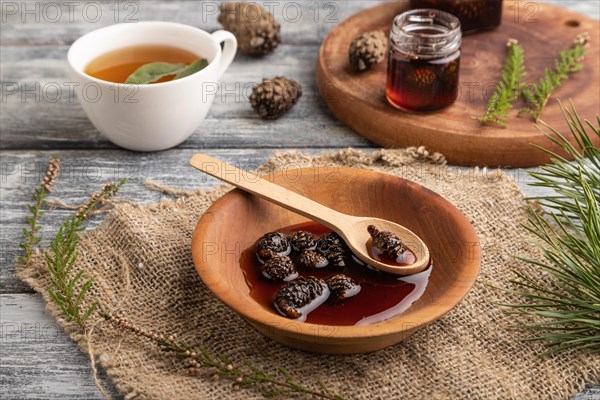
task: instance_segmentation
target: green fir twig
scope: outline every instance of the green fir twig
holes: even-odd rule
[[[52,299],[60,308],[65,318],[84,328],[86,321],[99,304],[95,301],[88,309],[82,310],[80,306],[93,284],[93,279],[89,278],[82,284],[81,289],[77,290],[78,283],[83,279],[84,270],[73,275],[73,270],[78,254],[76,249],[79,242],[79,233],[85,229],[85,222],[88,216],[108,200],[117,194],[120,188],[126,181],[125,179],[116,184],[111,182],[102,187],[101,191],[93,195],[84,206],[82,206],[76,214],[68,218],[60,227],[50,247],[51,251],[45,253],[46,264],[50,273],[51,282],[48,290]]]
[[[522,46],[514,39],[509,39],[506,44],[507,48],[507,53],[501,75],[501,79],[496,88],[488,103],[485,115],[477,118],[482,125],[492,123],[504,127],[508,126],[505,119],[509,118],[508,112],[512,107],[512,103],[518,99],[520,91],[520,82],[526,74],[524,64],[524,54]]]
[[[528,104],[528,106],[520,110],[519,115],[526,114],[531,114],[538,123],[540,118],[554,90],[563,84],[568,78],[571,73],[577,72],[583,69],[582,61],[586,53],[585,49],[589,44],[590,37],[588,33],[584,33],[578,35],[571,46],[566,50],[562,51],[555,63],[554,69],[545,68],[544,77],[537,83],[532,83],[529,87],[525,87],[522,92],[523,97]]]
[[[542,167],[539,171],[528,173],[534,179],[533,186],[555,189],[556,195],[532,198],[537,201],[548,211],[547,218],[533,211],[525,228],[535,236],[543,258],[523,260],[539,268],[538,273],[549,275],[553,281],[552,286],[542,285],[536,276],[529,276],[519,271],[515,271],[517,278],[511,281],[514,288],[504,290],[522,297],[523,303],[505,304],[511,314],[533,316],[536,321],[519,326],[533,334],[525,340],[543,341],[548,348],[548,354],[574,348],[600,353],[600,149],[593,144],[592,137],[600,137],[600,118],[596,116],[596,125],[588,121],[582,121],[571,103],[571,111],[560,104],[564,116],[577,145],[572,145],[564,135],[542,122],[542,126],[551,132],[546,135],[573,158],[572,162],[551,151],[543,149],[552,159],[552,163]]]
[[[18,264],[23,267],[28,267],[30,263],[35,247],[41,240],[38,234],[42,226],[38,225],[39,218],[45,213],[42,209],[45,203],[45,199],[52,190],[53,185],[58,178],[60,167],[60,163],[59,159],[52,157],[49,162],[46,174],[38,186],[34,191],[32,195],[33,204],[28,204],[28,210],[30,214],[25,216],[27,226],[23,228],[23,233],[25,237],[25,241],[19,245],[23,249],[24,254],[18,258]]]
[[[182,340],[177,339],[177,335],[162,335],[139,327],[129,322],[127,318],[107,313],[100,314],[116,326],[130,331],[135,334],[149,339],[157,345],[162,351],[173,354],[186,361],[190,375],[198,375],[202,369],[213,372],[213,379],[225,378],[232,381],[234,389],[259,385],[266,386],[267,390],[263,394],[266,398],[283,397],[295,394],[303,394],[310,398],[315,398],[333,400],[347,400],[344,396],[335,393],[321,381],[317,382],[318,388],[312,388],[301,383],[286,370],[280,366],[275,373],[270,373],[261,369],[250,361],[244,362],[239,367],[226,357],[221,355],[213,355],[201,346],[194,347]]]

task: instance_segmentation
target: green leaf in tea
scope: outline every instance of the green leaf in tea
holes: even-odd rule
[[[174,80],[183,78],[187,76],[191,75],[207,67],[209,62],[205,59],[199,59],[191,63],[174,77]]]
[[[182,78],[193,74],[203,69],[208,66],[208,61],[205,59],[198,59],[186,66],[185,64],[173,64],[165,62],[155,62],[143,65],[128,77],[125,83],[128,84],[147,84],[156,82],[165,76],[175,75],[174,80]]]
[[[127,84],[147,84],[155,82],[166,76],[172,75],[176,75],[186,69],[186,64],[174,64],[163,62],[155,62],[153,63],[145,64],[139,68],[129,76],[125,82]]]

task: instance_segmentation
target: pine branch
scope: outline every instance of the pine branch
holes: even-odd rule
[[[77,246],[79,242],[79,233],[85,229],[85,221],[92,212],[118,193],[119,189],[126,181],[125,179],[116,184],[110,183],[103,186],[100,192],[94,194],[76,214],[68,218],[60,227],[51,245],[51,250],[45,253],[46,263],[50,273],[51,283],[48,289],[50,295],[53,300],[60,308],[65,318],[84,328],[85,322],[98,305],[95,301],[89,308],[82,310],[81,305],[93,284],[93,279],[89,278],[82,283],[81,290],[76,290],[83,278],[83,270],[73,275],[73,268],[77,259]]]
[[[524,302],[516,304],[502,304],[509,309],[508,313],[535,317],[535,321],[520,326],[534,335],[525,340],[545,342],[551,353],[574,348],[596,353],[600,352],[600,149],[592,144],[592,136],[600,136],[600,118],[596,118],[596,127],[588,121],[582,121],[571,103],[571,111],[560,105],[577,146],[573,145],[560,133],[542,122],[544,127],[551,131],[546,135],[574,158],[573,163],[548,150],[542,150],[549,154],[554,162],[529,175],[535,180],[531,185],[554,189],[557,195],[535,198],[548,212],[547,218],[533,212],[525,228],[535,235],[543,258],[534,260],[523,260],[539,268],[539,273],[553,277],[553,286],[541,285],[534,275],[528,276],[519,271],[515,271],[517,278],[510,281],[515,289],[502,289],[508,292],[521,296]]]
[[[481,117],[477,118],[482,125],[493,123],[503,127],[507,126],[505,119],[509,118],[508,112],[512,107],[512,103],[519,97],[520,89],[519,90],[520,82],[526,74],[524,64],[524,54],[523,49],[515,39],[509,39],[507,43],[507,53],[503,69],[502,68],[501,79],[489,100],[485,115]]]
[[[19,245],[24,251],[24,255],[19,257],[18,262],[22,267],[29,267],[35,246],[42,240],[38,235],[41,228],[38,224],[39,218],[45,213],[41,210],[45,203],[45,199],[52,190],[52,187],[58,178],[60,167],[60,163],[59,159],[52,157],[49,162],[46,174],[38,187],[34,191],[32,195],[33,204],[28,205],[28,209],[31,214],[24,217],[28,226],[23,228],[23,233],[25,237],[25,242]]]
[[[554,69],[545,69],[544,77],[537,83],[532,83],[529,87],[525,87],[522,92],[523,97],[528,104],[528,106],[520,110],[519,115],[527,113],[532,115],[537,123],[546,106],[549,99],[553,92],[567,80],[570,74],[577,72],[583,69],[582,61],[586,53],[585,48],[589,45],[590,37],[588,33],[584,33],[577,36],[570,48],[561,52],[558,59],[556,60]]]
[[[154,342],[162,351],[176,355],[186,361],[191,375],[196,375],[203,369],[212,370],[214,379],[225,378],[233,381],[234,389],[259,385],[265,385],[269,389],[262,394],[268,398],[287,396],[291,394],[303,394],[311,398],[334,400],[347,400],[342,395],[334,393],[320,381],[318,383],[319,389],[313,389],[296,380],[288,371],[283,368],[279,367],[275,373],[266,372],[249,361],[245,362],[243,366],[236,366],[225,356],[214,356],[202,347],[194,348],[183,340],[178,340],[176,335],[167,336],[140,328],[132,324],[125,317],[102,313],[102,316],[116,326],[130,331],[137,335],[147,338]]]

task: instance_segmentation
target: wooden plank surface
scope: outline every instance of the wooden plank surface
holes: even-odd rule
[[[317,56],[316,45],[283,45],[275,54],[262,61],[240,55],[225,74],[224,79],[219,85],[220,92],[214,102],[208,117],[188,140],[178,148],[267,148],[290,147],[337,147],[341,145],[357,147],[369,146],[368,140],[356,134],[333,118],[322,101],[316,87],[314,71]],[[3,111],[0,115],[0,123],[2,127],[2,149],[18,150],[34,148],[55,149],[118,148],[100,134],[90,123],[65,79],[67,46],[54,47],[32,46],[24,48],[9,47],[3,50],[0,65],[6,90],[6,101],[2,103]],[[284,119],[265,122],[252,110],[248,100],[252,87],[264,77],[284,75],[299,81],[303,86],[303,97]]]
[[[239,55],[224,77],[224,83],[207,119],[190,139],[177,149],[151,154],[134,153],[118,149],[96,132],[76,101],[68,98],[65,57],[68,45],[83,33],[116,22],[124,22],[127,15],[137,20],[168,20],[190,24],[211,31],[219,28],[214,10],[220,1],[127,1],[111,2],[79,1],[70,16],[65,2],[41,1],[3,2],[0,29],[0,81],[2,85],[0,108],[0,218],[1,222],[0,295],[0,397],[8,399],[100,399],[101,395],[93,384],[88,360],[45,312],[42,299],[14,277],[14,269],[25,209],[32,189],[43,173],[47,159],[54,154],[63,160],[63,179],[56,185],[55,196],[72,204],[80,203],[103,182],[127,176],[131,179],[121,195],[141,202],[156,202],[165,196],[144,187],[144,180],[149,177],[163,184],[190,189],[211,187],[216,181],[201,176],[187,167],[187,160],[196,150],[207,149],[206,153],[250,170],[265,161],[274,150],[300,148],[310,154],[352,146],[371,151],[373,145],[335,120],[325,108],[316,90],[314,68],[318,48],[322,40],[335,24],[363,8],[382,1],[363,0],[309,1],[279,1],[273,3],[276,17],[281,21],[285,43],[275,54],[259,60]],[[263,77],[283,74],[299,80],[304,86],[304,97],[284,119],[264,123],[256,117],[247,104],[247,86]],[[600,4],[595,0],[550,2],[600,19]],[[42,235],[46,244],[66,213],[61,210],[48,212]],[[577,396],[577,400],[600,399],[600,385]],[[526,184],[525,174],[510,170],[527,194],[536,194]],[[53,3],[62,6],[62,14],[58,21],[52,11]],[[54,102],[55,89],[57,85],[64,91],[61,100]],[[99,6],[103,17],[96,21],[93,12]],[[105,377],[101,378],[112,394],[117,395]],[[37,83],[40,87],[28,95],[26,90]],[[23,16],[23,6],[34,12]]]

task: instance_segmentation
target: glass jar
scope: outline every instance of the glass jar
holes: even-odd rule
[[[405,12],[395,17],[391,31],[387,76],[386,96],[390,104],[400,109],[410,111],[435,111],[449,106],[456,100],[458,93],[460,58],[460,50],[462,38],[460,22],[455,16],[443,11],[431,9],[420,9]]]
[[[410,5],[411,9],[419,9],[426,8],[437,9],[448,12],[458,17],[461,23],[463,34],[468,34],[480,31],[493,29],[499,26],[501,22],[503,2],[502,0],[410,0]]]

